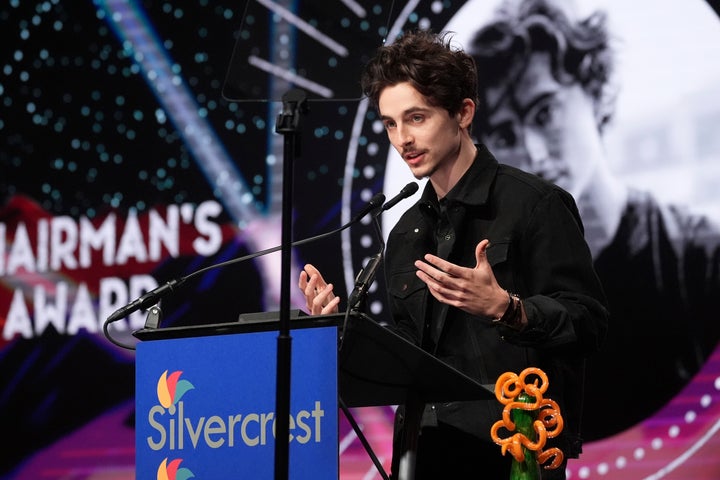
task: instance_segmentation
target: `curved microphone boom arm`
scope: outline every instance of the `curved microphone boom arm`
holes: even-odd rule
[[[377,193],[367,203],[349,222],[334,230],[290,243],[293,247],[302,245],[334,235],[354,225],[369,214],[373,214],[373,223],[382,247],[373,266],[369,264],[358,276],[358,280],[363,280],[359,277],[365,272],[365,279],[361,282],[364,287],[354,294],[358,297],[356,304],[367,294],[367,290],[373,282],[375,272],[381,262],[385,244],[378,219],[382,212],[391,208],[404,199],[414,194],[418,189],[417,183],[412,182],[407,185],[393,198],[386,202],[384,193]],[[109,333],[108,328],[110,324],[126,317],[137,310],[146,309],[156,304],[163,298],[170,293],[180,289],[185,282],[210,270],[227,266],[249,260],[282,250],[282,246],[277,246],[208,266],[181,277],[170,280],[152,290],[147,292],[130,303],[118,309],[110,315],[104,323],[103,330],[107,339],[116,345],[125,348],[130,348],[115,341]],[[356,281],[356,291],[358,286]]]
[[[282,250],[282,246],[276,246],[270,248],[232,259],[197,270],[185,276],[173,279],[147,292],[130,303],[118,309],[110,315],[104,323],[103,330],[106,337],[113,343],[124,348],[129,348],[115,341],[109,333],[108,328],[110,324],[126,317],[137,310],[149,308],[154,305],[171,292],[178,290],[186,281],[210,270],[227,266],[249,260]],[[355,217],[345,224],[338,228],[315,236],[292,242],[291,246],[295,247],[334,235],[356,224],[369,213],[379,211],[385,201],[385,195],[377,192]]]

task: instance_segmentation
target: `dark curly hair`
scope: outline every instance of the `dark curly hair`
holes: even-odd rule
[[[600,114],[599,128],[600,130],[610,121],[614,107],[615,93],[610,81],[613,72],[614,54],[610,45],[606,14],[599,11],[582,20],[574,22],[550,0],[523,0],[500,8],[495,19],[476,33],[469,50],[474,58],[480,73],[479,81],[480,95],[487,89],[505,84],[510,88],[527,68],[531,55],[535,52],[546,52],[550,54],[553,77],[561,84],[579,83],[592,97]],[[478,118],[486,118],[488,112],[478,110]]]
[[[394,43],[380,47],[375,56],[366,66],[361,78],[362,91],[373,103],[377,109],[381,92],[387,87],[404,82],[408,82],[425,97],[430,105],[445,108],[451,116],[460,111],[464,99],[469,98],[478,104],[477,71],[473,58],[462,50],[451,46],[451,32],[446,32],[437,34],[427,31],[414,31],[402,35]]]

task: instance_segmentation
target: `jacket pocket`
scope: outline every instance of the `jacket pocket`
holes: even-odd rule
[[[416,344],[421,343],[426,308],[428,291],[424,283],[416,275],[414,269],[394,273],[389,279],[389,295],[392,304],[391,308],[394,321],[401,335]]]
[[[389,292],[394,298],[402,300],[407,298],[411,295],[424,289],[425,285],[416,275],[416,270],[412,270],[410,271],[396,272],[391,277],[389,281]]]
[[[489,264],[493,267],[499,264],[506,262],[508,259],[510,247],[510,241],[504,241],[496,243],[492,242],[488,248],[487,247],[486,253]]]

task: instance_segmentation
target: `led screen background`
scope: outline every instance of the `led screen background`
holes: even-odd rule
[[[0,315],[4,334],[0,342],[0,420],[13,439],[0,460],[0,472],[10,478],[133,478],[133,352],[111,345],[100,332],[103,319],[116,307],[137,297],[151,279],[159,284],[216,263],[279,245],[283,142],[273,129],[280,102],[236,102],[223,99],[223,87],[241,23],[244,2],[14,2],[1,7],[0,90],[0,236],[5,254],[1,264]],[[662,1],[674,21],[671,28],[653,24],[648,13],[662,9],[640,1],[633,10],[612,1],[597,4],[647,44],[666,47],[658,57],[677,68],[651,82],[645,77],[653,66],[638,60],[628,34],[626,52],[636,55],[622,67],[628,71],[620,101],[613,145],[616,170],[628,179],[718,219],[718,157],[717,128],[720,112],[716,73],[720,67],[711,54],[720,26],[710,3]],[[367,103],[356,99],[313,101],[303,119],[302,152],[295,164],[293,229],[296,240],[329,231],[348,221],[376,191],[392,196],[410,179],[392,170],[397,165]],[[658,415],[617,437],[588,444],[582,459],[571,465],[570,478],[718,478],[720,466],[712,453],[718,444],[720,367],[712,356],[692,383]],[[234,321],[240,313],[277,310],[279,299],[279,254],[206,272],[163,301],[163,326]],[[459,15],[480,20],[490,12],[489,2],[443,2],[332,2],[290,2],[284,5],[315,26],[363,29],[391,39],[406,27],[459,28]],[[368,224],[294,250],[295,268],[311,260],[344,292],[363,262],[379,248]],[[303,33],[268,27],[258,45],[271,45],[275,63],[305,56],[327,59],[314,81],[332,86],[336,68],[349,60]],[[389,462],[392,409],[358,409],[356,414],[385,465]],[[345,424],[341,458],[342,478],[373,478],[373,465]],[[107,253],[96,250],[83,260],[72,242],[97,237],[83,232],[110,228],[117,243]],[[383,280],[379,278],[371,294],[371,313],[383,316]],[[141,312],[114,333],[120,341],[132,343],[129,331],[144,324]],[[361,44],[348,44],[351,59],[360,59],[374,48],[364,36]],[[668,146],[657,141],[680,139],[671,149],[687,153],[676,162],[661,154]],[[275,80],[269,91],[277,101],[289,84]],[[169,237],[151,240],[151,222]],[[407,200],[388,213],[386,221],[411,204]],[[303,306],[295,294],[294,307]]]

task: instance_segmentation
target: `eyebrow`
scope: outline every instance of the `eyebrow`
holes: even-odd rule
[[[528,114],[536,105],[556,96],[557,91],[547,91],[540,94],[527,105],[521,106],[516,100],[515,96],[512,95],[510,104],[512,111],[516,113],[522,121],[524,120]],[[501,101],[499,101],[492,111],[488,111],[488,125],[494,125],[490,123],[491,117],[500,111],[500,105]],[[499,126],[508,121],[504,120],[495,125]]]
[[[414,106],[405,110],[401,113],[401,117],[406,117],[409,115],[416,113],[425,113],[430,111],[430,109],[426,107]],[[381,120],[393,120],[393,118],[389,116],[385,115],[380,115]]]
[[[556,91],[546,91],[538,96],[532,101],[527,105],[523,107],[519,105],[518,106],[519,113],[521,114],[521,118],[523,118],[537,105],[545,101],[550,98],[556,97]]]

